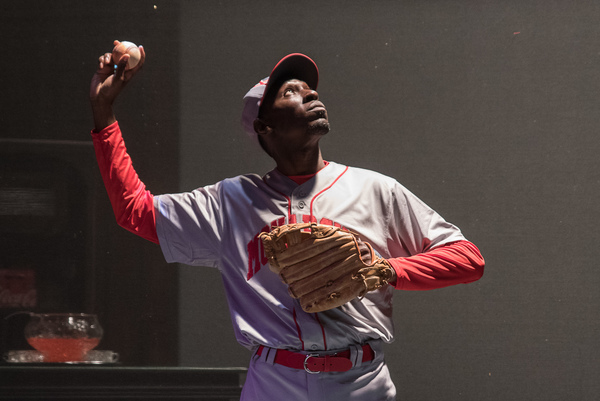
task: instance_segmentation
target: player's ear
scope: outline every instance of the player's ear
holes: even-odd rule
[[[268,155],[272,157],[268,149],[265,139],[273,129],[267,125],[262,119],[254,119],[254,128],[257,134],[257,138],[259,143],[262,148]]]
[[[272,128],[263,120],[259,118],[256,118],[253,123],[255,132],[260,136],[268,135],[272,130]]]

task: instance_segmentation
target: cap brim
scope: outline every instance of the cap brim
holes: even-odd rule
[[[270,74],[263,98],[265,98],[274,90],[278,90],[281,85],[286,81],[292,79],[298,79],[307,83],[311,89],[316,90],[319,82],[319,73],[317,65],[312,59],[305,55],[300,53],[294,53],[288,55],[279,61]]]

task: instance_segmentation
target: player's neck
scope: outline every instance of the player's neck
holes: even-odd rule
[[[316,154],[306,155],[297,154],[290,158],[284,158],[277,160],[277,169],[283,174],[287,176],[301,176],[315,174],[325,166],[325,163],[319,150]]]

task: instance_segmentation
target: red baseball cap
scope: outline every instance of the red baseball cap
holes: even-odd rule
[[[278,90],[281,84],[290,79],[298,79],[306,82],[311,89],[316,90],[318,85],[319,77],[318,67],[314,61],[306,55],[299,53],[292,53],[281,59],[276,65],[269,76],[263,79],[247,92],[243,99],[242,124],[245,132],[252,137],[256,139],[257,134],[254,129],[254,120],[258,118],[260,107],[266,95],[271,93],[274,90]]]

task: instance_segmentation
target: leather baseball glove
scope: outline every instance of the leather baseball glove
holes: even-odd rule
[[[301,223],[281,226],[260,235],[271,270],[279,275],[283,282],[287,284],[290,295],[299,300],[303,310],[310,313],[325,311],[339,306],[389,283],[395,275],[394,270],[386,260],[376,255],[370,244],[363,242],[354,234],[341,228],[311,223]]]

